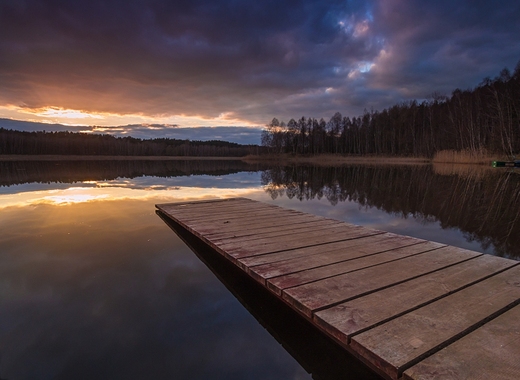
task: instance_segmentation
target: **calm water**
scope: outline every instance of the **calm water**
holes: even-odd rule
[[[327,372],[327,359],[336,355],[313,335],[276,305],[253,303],[263,298],[241,280],[238,274],[218,272],[219,263],[209,269],[155,213],[154,204],[190,199],[242,196],[370,227],[446,243],[490,254],[520,259],[520,176],[514,170],[477,171],[438,167],[349,167],[333,168],[248,166],[240,162],[78,162],[0,163],[0,379],[309,379],[308,371],[321,378],[334,377],[335,372]],[[360,377],[355,367],[350,378]]]

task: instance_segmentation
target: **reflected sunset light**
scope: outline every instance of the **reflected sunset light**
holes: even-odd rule
[[[132,188],[130,183],[121,182],[111,183],[111,181],[89,181],[84,183],[85,187],[76,186],[64,189],[40,190],[1,195],[0,200],[0,210],[9,207],[24,207],[33,205],[44,204],[63,206],[80,203],[113,201],[120,200],[152,200],[158,203],[163,203],[187,200],[192,200],[216,198],[238,197],[261,191],[261,189],[256,187],[239,189],[225,188],[217,189],[213,188],[166,186],[148,186],[144,188]]]
[[[51,196],[43,197],[41,200],[46,203],[51,203],[59,205],[67,205],[73,203],[80,203],[107,198],[109,196],[106,194],[97,195],[85,194],[64,194],[59,196]]]

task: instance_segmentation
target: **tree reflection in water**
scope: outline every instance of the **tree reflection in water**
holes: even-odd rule
[[[142,176],[150,176],[166,178],[195,175],[211,175],[218,176],[247,171],[257,171],[263,169],[266,165],[252,164],[237,160],[122,160],[84,160],[68,161],[64,160],[50,161],[0,161],[0,186],[10,186],[19,184],[39,182],[44,183],[56,182],[61,183],[69,183],[93,180],[111,180],[122,177],[127,178],[134,178]]]
[[[520,172],[512,170],[499,170],[467,166],[463,167],[422,165],[416,166],[347,166],[329,167],[307,166],[288,166],[272,168],[262,173],[262,183],[273,200],[284,195],[291,199],[308,200],[325,198],[333,205],[347,201],[353,201],[367,208],[376,208],[390,214],[405,218],[412,217],[424,223],[439,222],[443,229],[456,228],[462,231],[468,241],[478,241],[484,249],[494,246],[495,255],[520,259]]]

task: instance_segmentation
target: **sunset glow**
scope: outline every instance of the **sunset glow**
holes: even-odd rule
[[[52,2],[30,0],[2,2],[0,6],[0,118],[72,126],[88,126],[87,132],[96,132],[92,126],[111,127],[142,125],[139,137],[161,137],[157,132],[146,134],[146,128],[156,124],[186,128],[201,127],[263,127],[275,117],[285,121],[303,116],[329,119],[336,111],[355,118],[366,109],[378,110],[414,99],[428,99],[432,93],[448,95],[456,88],[473,88],[486,77],[494,77],[504,66],[513,70],[519,58],[520,3],[510,0],[496,4],[483,2],[472,4],[470,13],[464,1],[434,2],[423,0],[411,3],[399,0],[353,1],[302,1],[292,4],[202,1],[194,3],[139,0],[130,8],[113,1],[76,1],[58,5]],[[134,136],[129,128],[119,134]]]
[[[93,132],[102,133],[107,132],[111,129],[104,129],[100,127],[112,127],[116,126],[121,127],[127,125],[142,125],[150,129],[157,129],[154,124],[169,125],[181,125],[185,127],[212,126],[240,126],[255,127],[257,125],[246,120],[237,118],[232,112],[224,112],[213,118],[209,118],[198,115],[191,116],[183,115],[148,115],[139,113],[131,114],[122,114],[103,112],[95,112],[82,110],[66,109],[55,107],[32,108],[12,106],[0,106],[0,118],[4,118],[16,120],[22,120],[50,124],[56,123],[73,126],[90,126],[94,127]]]
[[[98,119],[104,119],[104,117],[100,115],[92,114],[83,111],[66,109],[52,108],[46,108],[42,110],[35,110],[34,115],[44,118],[67,119],[83,119],[87,118]],[[28,113],[34,113],[29,111]]]

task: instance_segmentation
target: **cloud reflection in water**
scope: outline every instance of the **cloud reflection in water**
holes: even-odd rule
[[[3,207],[0,219],[0,354],[0,377],[5,378],[28,379],[73,379],[109,378],[114,379],[209,378],[216,379],[269,378],[308,378],[307,374],[254,319],[186,246],[154,213],[154,202],[176,200],[170,192],[120,189],[74,187],[69,189],[26,193],[25,206]],[[205,197],[209,192],[192,188],[177,192],[183,197]],[[76,194],[82,202],[61,202],[66,194]],[[61,205],[40,202],[44,199],[58,201]],[[219,195],[235,195],[222,190]]]

